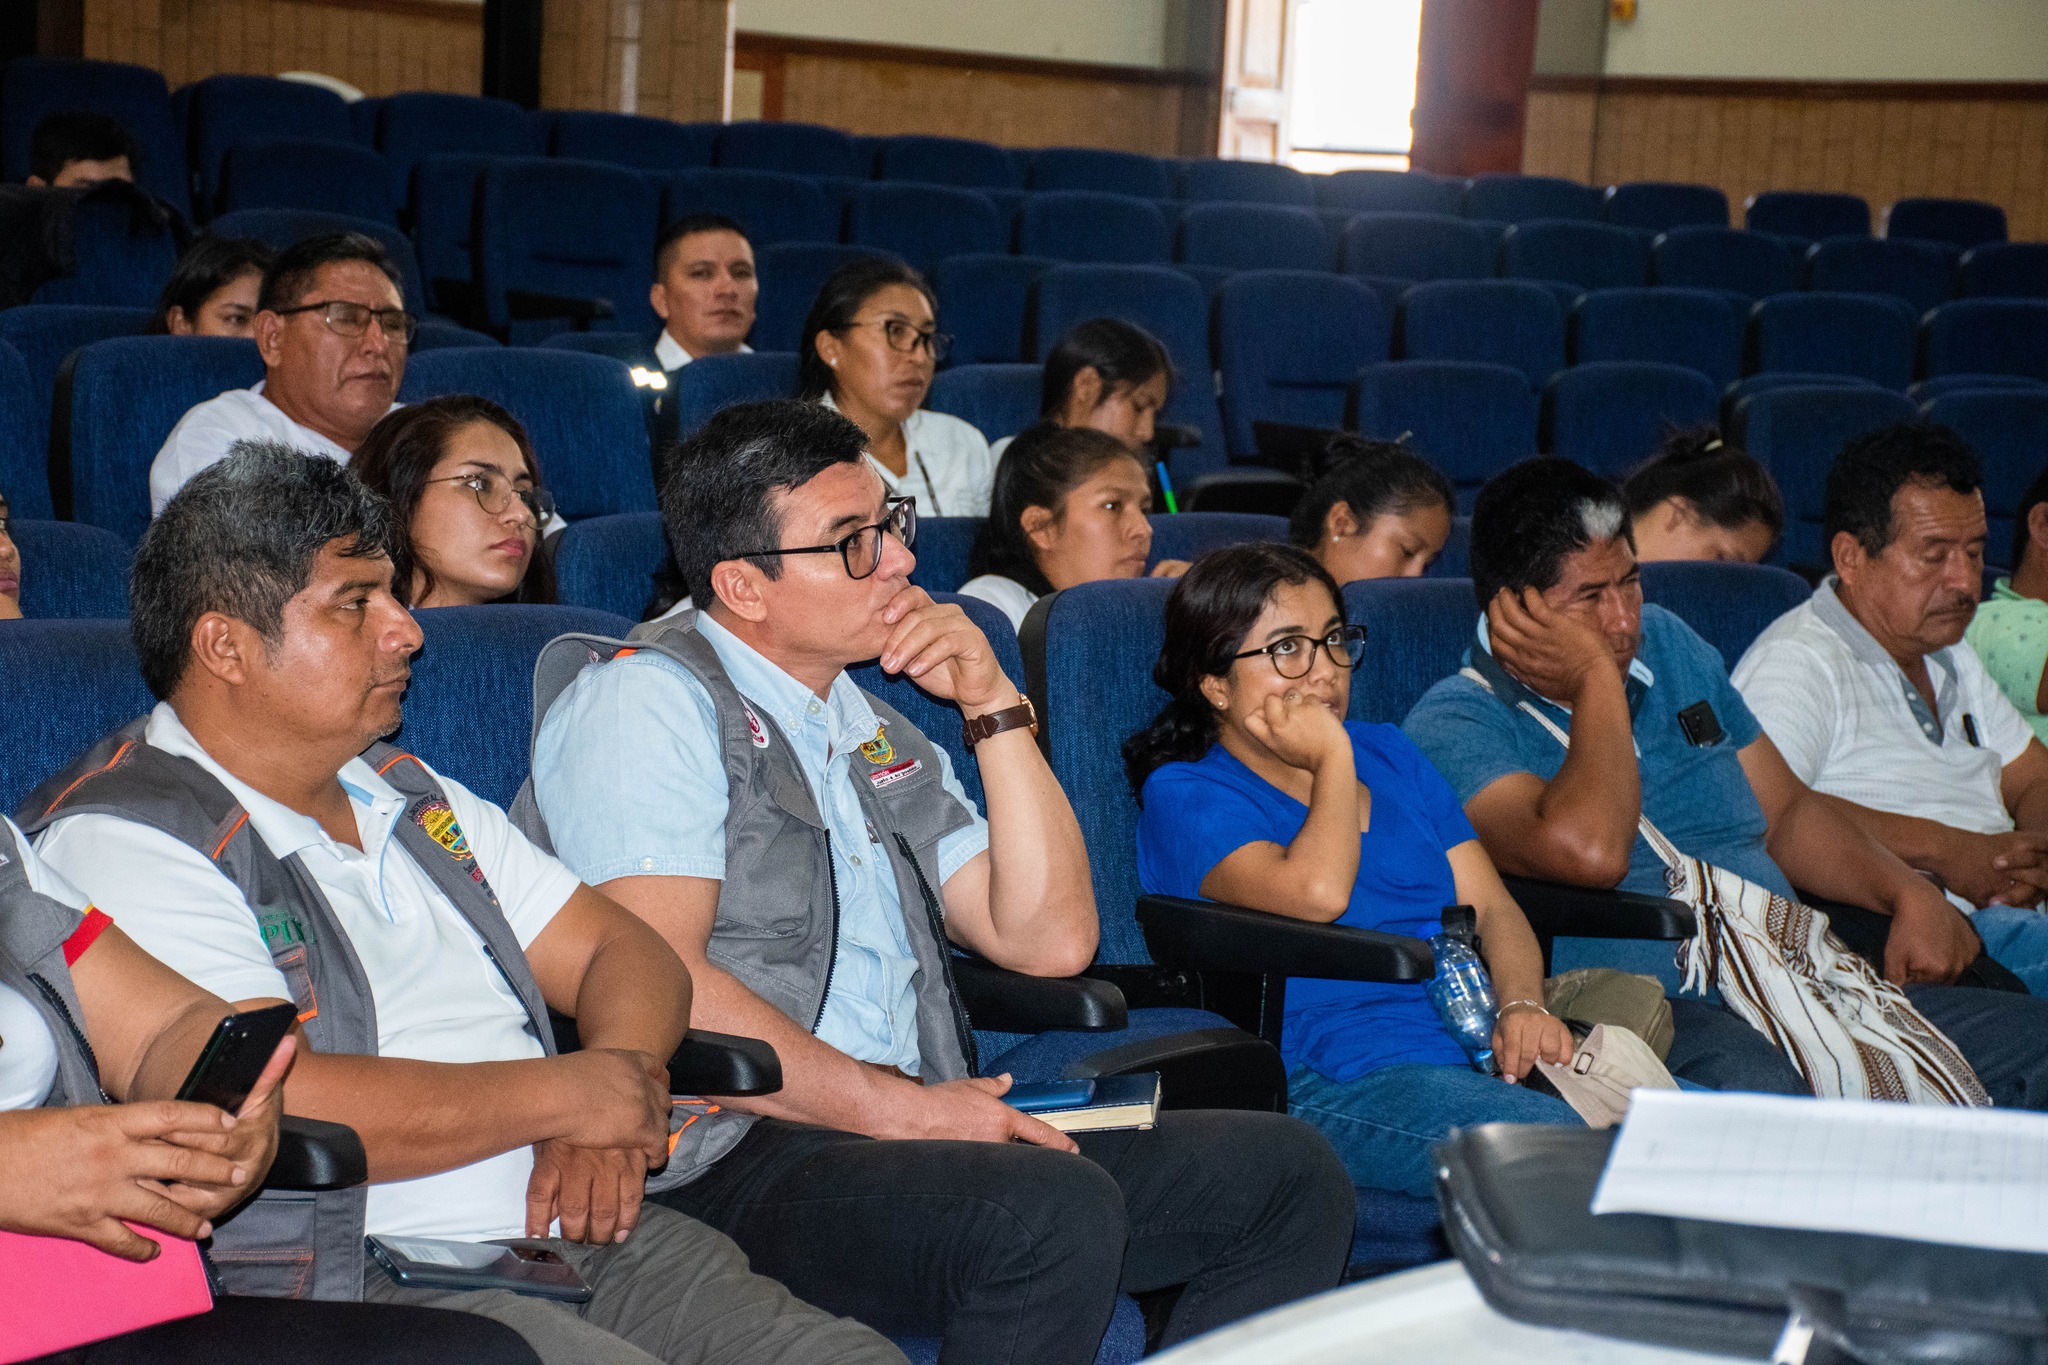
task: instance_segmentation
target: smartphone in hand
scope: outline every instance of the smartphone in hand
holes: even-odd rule
[[[175,1099],[214,1105],[232,1114],[238,1111],[261,1076],[272,1055],[297,1018],[297,1007],[289,1002],[227,1016],[220,1021],[176,1095]]]

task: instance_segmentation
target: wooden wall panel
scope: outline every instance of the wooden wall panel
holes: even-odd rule
[[[421,89],[475,94],[482,82],[482,6],[454,0],[86,0],[84,22],[85,57],[134,62],[160,69],[174,87],[216,73],[274,74],[288,70],[313,70],[338,77],[374,95]]]
[[[2005,207],[2014,239],[2048,239],[2048,87],[1931,85],[1811,86],[1796,83],[1540,79],[1531,86],[1523,169],[1598,183],[1638,180],[1693,181],[1723,188],[1737,214],[1746,197],[1765,189],[1838,190],[1863,195],[1877,215],[1898,198],[1923,195],[1980,199]]]

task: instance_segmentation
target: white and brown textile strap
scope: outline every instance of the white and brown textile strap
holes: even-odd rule
[[[1913,1006],[1906,996],[1831,932],[1825,914],[1680,851],[1648,819],[1639,815],[1638,831],[1665,865],[1669,894],[1695,911],[1697,933],[1676,950],[1685,991],[1703,993],[1712,985],[1732,1012],[1771,1039],[1819,1096],[1986,1107],[1991,1098],[1957,1047]],[[1569,735],[1526,699],[1518,705],[1569,750]],[[1492,689],[1482,675],[1467,667],[1461,675]]]

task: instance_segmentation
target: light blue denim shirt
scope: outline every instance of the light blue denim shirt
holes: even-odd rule
[[[550,709],[537,740],[533,766],[534,793],[560,859],[590,886],[630,876],[686,876],[723,880],[728,786],[720,755],[715,706],[704,684],[664,655],[645,650],[583,671]],[[848,763],[858,746],[874,739],[881,724],[862,691],[842,672],[824,700],[709,618],[700,614],[696,623],[742,696],[789,738],[831,835],[840,906],[839,949],[818,1037],[855,1059],[920,1072],[912,959],[893,867],[860,807]],[[942,838],[936,849],[942,883],[988,846],[987,825],[966,796],[941,749],[943,786],[974,816],[974,823]]]

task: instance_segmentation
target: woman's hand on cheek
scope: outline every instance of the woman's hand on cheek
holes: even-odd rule
[[[1267,697],[1261,707],[1247,715],[1244,728],[1260,743],[1289,766],[1311,772],[1340,757],[1350,761],[1350,738],[1342,723],[1329,708],[1290,688],[1286,693]]]

